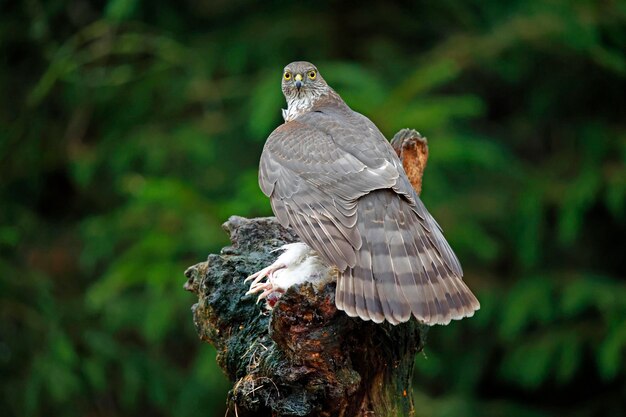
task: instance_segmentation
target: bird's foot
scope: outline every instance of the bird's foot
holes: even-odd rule
[[[269,297],[270,294],[278,292],[282,294],[285,291],[275,286],[273,282],[275,273],[287,267],[284,263],[277,260],[271,265],[247,277],[244,282],[252,280],[250,287],[246,294],[247,295],[261,292],[257,299],[257,303],[263,299],[267,299],[268,303],[273,306],[279,297]],[[270,303],[271,299],[274,302]],[[266,277],[267,279],[263,281]]]
[[[292,286],[306,282],[317,284],[326,282],[330,276],[328,266],[324,264],[311,248],[302,242],[285,244],[275,251],[284,251],[273,264],[249,276],[245,281],[252,281],[247,294],[253,294],[261,292],[256,301],[266,300],[268,308],[272,308],[284,292]]]

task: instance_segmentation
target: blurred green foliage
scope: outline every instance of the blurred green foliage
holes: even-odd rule
[[[416,404],[419,416],[624,416],[626,407],[626,2],[614,0],[379,2],[312,2],[84,0],[0,2],[0,376],[0,413],[4,416],[222,416],[228,385],[214,361],[214,351],[197,340],[189,309],[195,298],[182,290],[184,269],[227,243],[219,225],[230,215],[270,215],[269,204],[256,185],[257,162],[265,138],[281,121],[280,71],[290,60],[305,59],[316,63],[328,81],[354,109],[368,115],[389,138],[402,127],[416,128],[429,138],[431,154],[422,197],[441,224],[464,265],[467,280],[483,304],[475,318],[432,330],[426,352],[416,358]]]

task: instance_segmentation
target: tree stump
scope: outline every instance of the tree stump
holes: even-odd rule
[[[223,248],[220,254],[210,254],[207,261],[188,268],[185,274],[188,280],[184,288],[198,295],[198,302],[192,308],[194,321],[200,338],[216,347],[218,364],[234,384],[228,395],[228,408],[230,416],[358,416],[414,416],[412,397],[412,374],[415,354],[423,348],[428,327],[414,320],[394,326],[387,323],[377,324],[350,317],[335,308],[335,283],[318,290],[308,283],[289,288],[270,311],[262,304],[256,304],[256,295],[245,295],[249,285],[243,281],[249,275],[272,263],[277,255],[271,251],[287,243],[299,241],[291,230],[283,228],[274,217],[250,219],[233,216],[223,226],[230,235],[232,246]],[[404,129],[395,135],[391,143],[400,157],[414,187],[420,193],[422,175],[428,155],[426,140],[413,130]]]

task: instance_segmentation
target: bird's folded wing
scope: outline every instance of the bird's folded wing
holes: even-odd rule
[[[378,165],[368,166],[335,143],[332,137],[320,130],[294,120],[277,128],[267,140],[260,162],[259,183],[263,192],[270,197],[275,215],[284,226],[292,226],[305,242],[318,251],[326,261],[336,266],[341,270],[356,263],[355,251],[361,247],[361,238],[356,226],[356,203],[358,198],[373,190],[393,187],[400,174],[395,166],[382,158],[378,158]]]
[[[400,172],[390,188],[409,202],[412,209],[417,216],[423,232],[427,237],[429,242],[438,252],[444,263],[460,278],[463,274],[460,263],[444,237],[441,228],[421,201],[405,173],[402,164],[393,148],[373,122],[366,117],[356,112],[351,112],[340,116],[331,110],[326,113],[322,112],[309,113],[299,119],[332,135],[333,143],[343,152],[352,156],[365,166],[372,167],[381,166],[385,160],[391,165],[387,168],[392,172]]]
[[[372,191],[380,189],[391,189],[406,198],[431,244],[439,253],[446,265],[458,276],[462,276],[461,266],[444,237],[439,226],[426,209],[412,187],[393,149],[373,123],[364,116],[353,112],[347,117],[331,113],[318,112],[308,113],[293,121],[280,126],[268,138],[260,161],[259,182],[262,191],[270,197],[273,210],[280,222],[286,227],[291,226],[307,244],[317,250],[326,261],[343,271],[347,267],[353,267],[357,261],[356,251],[361,248],[362,240],[359,230],[355,226],[357,219],[357,200]]]

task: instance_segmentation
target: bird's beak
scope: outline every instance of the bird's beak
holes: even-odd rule
[[[295,85],[298,90],[300,90],[302,86],[303,85],[302,80],[303,79],[302,74],[296,74],[295,77]]]

